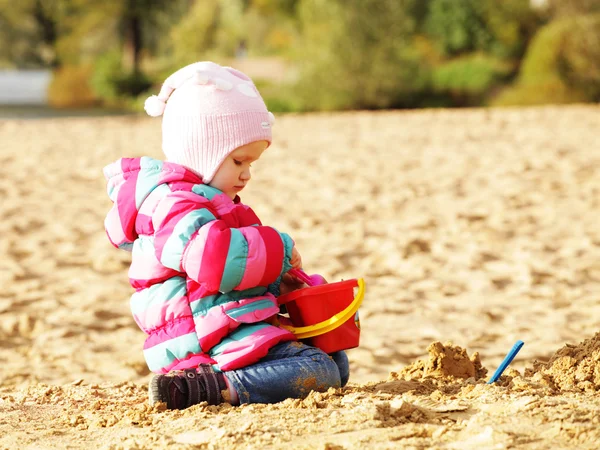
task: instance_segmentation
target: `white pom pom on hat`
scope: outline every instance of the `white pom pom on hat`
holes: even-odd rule
[[[145,100],[144,108],[148,115],[155,117],[161,116],[164,112],[166,105],[167,104],[157,96],[153,95]]]

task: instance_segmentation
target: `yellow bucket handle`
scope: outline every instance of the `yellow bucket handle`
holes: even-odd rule
[[[281,324],[281,327],[295,334],[298,339],[305,339],[324,334],[331,331],[340,326],[348,320],[355,314],[362,302],[364,297],[364,280],[361,278],[357,280],[358,284],[358,291],[356,296],[351,304],[343,310],[326,320],[309,326],[301,327],[285,326]]]

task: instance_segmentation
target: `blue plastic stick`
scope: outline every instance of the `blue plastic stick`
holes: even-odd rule
[[[520,350],[524,344],[524,341],[518,340],[511,349],[493,375],[490,379],[487,384],[493,383],[497,381]]]

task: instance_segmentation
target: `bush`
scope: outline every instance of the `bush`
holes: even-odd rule
[[[173,60],[176,65],[184,66],[193,61],[212,59],[225,55],[232,56],[244,30],[239,25],[242,19],[241,17],[243,6],[239,0],[206,0],[193,3],[188,13],[170,32],[170,36],[173,47]],[[238,23],[235,27],[230,26],[231,22]]]
[[[96,62],[91,80],[92,87],[97,96],[103,99],[111,102],[117,100],[119,96],[114,80],[122,70],[121,63],[122,60],[120,52],[113,51],[106,53],[98,58]]]
[[[424,22],[424,27],[428,34],[433,37],[443,53],[450,56],[473,52],[485,52],[500,57],[521,57],[534,30],[539,24],[539,17],[530,4],[530,0],[428,0],[428,10]]]
[[[71,107],[80,108],[89,107],[98,105],[98,99],[93,91],[89,81],[93,70],[92,66],[88,65],[74,66],[68,65],[60,68],[54,71],[51,82],[48,89],[48,100],[50,105],[54,107],[63,108]]]
[[[568,85],[582,91],[590,101],[600,101],[600,14],[593,16],[579,16],[573,20],[573,30],[565,35],[562,44],[559,66],[562,74]]]
[[[429,35],[433,37],[445,54],[451,55],[478,50],[483,50],[488,48],[493,39],[491,32],[485,25],[485,8],[483,0],[430,0],[429,9],[425,25]]]
[[[463,97],[467,99],[472,99],[477,103],[491,90],[505,81],[512,71],[512,65],[496,58],[479,53],[475,53],[451,60],[434,69],[432,76],[432,88],[439,93],[448,93],[455,97]]]
[[[103,100],[105,104],[114,105],[126,104],[129,99],[136,97],[150,89],[152,82],[147,76],[141,73],[125,73],[122,64],[122,58],[120,52],[110,52],[101,56],[96,62],[91,79],[91,85],[96,95]]]
[[[426,85],[428,75],[421,64],[420,57],[412,44],[414,27],[414,21],[408,12],[415,0],[304,0],[298,8],[302,32],[302,38],[296,55],[299,62],[301,74],[294,92],[303,110],[375,109],[384,108],[414,106],[417,98]]]
[[[600,94],[600,43],[598,37],[600,26],[600,15],[588,17],[572,17],[554,21],[543,27],[533,39],[525,57],[515,86],[504,91],[493,101],[493,105],[522,105],[556,103],[558,104],[591,101],[597,101]]]
[[[547,7],[550,13],[551,14],[556,17],[591,14],[600,13],[600,3],[596,0],[547,0]]]
[[[491,106],[527,106],[553,104],[564,104],[585,102],[586,98],[583,93],[568,87],[568,86],[558,80],[548,80],[535,85],[518,85],[512,86],[504,90],[491,102]]]
[[[280,83],[263,80],[259,78],[255,78],[254,81],[266,105],[268,110],[274,113],[293,112],[297,112],[301,110],[302,106],[299,104],[298,99],[295,95],[293,87],[288,83]]]

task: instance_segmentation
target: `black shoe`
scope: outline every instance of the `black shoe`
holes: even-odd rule
[[[178,371],[163,375],[156,375],[151,378],[149,385],[149,400],[151,405],[160,402],[166,403],[168,409],[184,409],[196,404],[206,401],[208,404],[215,405],[222,403],[223,399],[221,391],[227,389],[223,373],[213,371],[215,370],[209,365],[200,364],[197,369],[187,369],[183,371]]]

